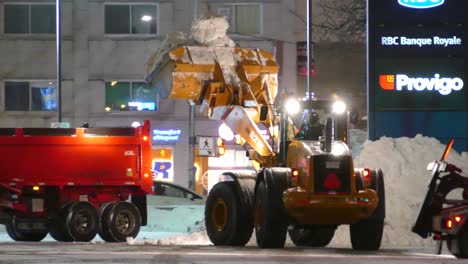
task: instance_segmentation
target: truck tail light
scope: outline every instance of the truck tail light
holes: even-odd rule
[[[362,182],[364,187],[366,187],[366,188],[371,186],[371,170],[368,168],[366,168],[362,170],[361,175]]]
[[[143,136],[143,141],[147,141],[148,139],[148,137],[147,136]]]
[[[40,187],[36,185],[37,186],[33,186],[32,189],[35,191],[39,191]]]
[[[447,219],[445,223],[446,224],[446,228],[449,229],[451,229],[453,226],[452,220],[451,219]]]
[[[454,217],[454,221],[457,223],[461,223],[462,219],[462,217],[457,215],[457,216]]]
[[[295,168],[292,168],[291,170],[291,174],[292,184],[293,186],[297,186],[298,179],[299,175],[299,170]]]
[[[365,178],[370,178],[371,173],[370,170],[371,169],[365,168],[362,172],[362,176]]]

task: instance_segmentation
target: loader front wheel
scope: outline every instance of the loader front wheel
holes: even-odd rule
[[[324,247],[328,245],[332,239],[334,235],[335,231],[335,226],[307,226],[305,227],[297,227],[289,230],[289,235],[291,239],[296,246],[319,247]]]
[[[358,250],[378,250],[380,247],[383,234],[385,214],[385,195],[384,182],[383,175],[380,169],[372,171],[372,178],[371,183],[372,187],[377,193],[379,201],[377,207],[372,215],[367,219],[362,220],[354,224],[350,224],[350,231],[351,241],[353,249]]]
[[[282,192],[274,190],[273,186],[267,187],[264,181],[260,181],[255,192],[255,229],[257,244],[259,248],[283,248],[285,243],[287,230],[287,217],[285,216],[282,201]]]
[[[215,185],[208,195],[205,208],[205,224],[208,235],[212,243],[216,246],[243,246],[247,243],[251,236],[253,229],[252,223],[249,223],[248,219],[242,215],[242,210],[240,202],[236,194],[235,189],[234,182],[222,182]]]

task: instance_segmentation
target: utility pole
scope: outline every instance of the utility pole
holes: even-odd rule
[[[195,126],[194,122],[195,112],[195,103],[191,100],[188,101],[189,105],[189,135],[188,139],[189,143],[188,158],[188,171],[189,177],[188,188],[193,191],[195,191],[195,185],[196,181],[195,176],[194,155],[196,137],[195,136]]]
[[[56,75],[57,95],[56,102],[57,108],[58,122],[61,123],[62,121],[62,104],[61,99],[62,95],[61,86],[61,35],[61,15],[60,0],[56,0]]]
[[[313,48],[312,39],[312,0],[307,0],[307,52],[307,96],[310,101],[312,98],[312,90],[310,76],[311,78],[311,71],[312,51],[312,46]]]

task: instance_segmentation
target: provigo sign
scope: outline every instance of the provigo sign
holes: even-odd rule
[[[404,89],[408,91],[438,91],[442,95],[449,95],[453,91],[459,91],[463,88],[464,84],[463,80],[458,77],[451,78],[445,77],[441,77],[441,75],[436,73],[432,78],[414,77],[410,77],[405,74],[387,74],[379,76],[379,82],[381,89],[386,90],[392,90],[401,91]]]
[[[444,2],[444,0],[398,0],[398,3],[403,6],[410,8],[412,8],[423,9],[436,7],[442,5]]]

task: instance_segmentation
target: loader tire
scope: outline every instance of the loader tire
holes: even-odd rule
[[[109,212],[105,217],[104,221],[109,230],[109,234],[114,242],[126,242],[127,238],[136,238],[139,232],[141,225],[141,216],[139,211],[137,207],[131,203],[125,201],[121,201],[112,204],[109,208]]]
[[[282,200],[282,194],[283,190],[277,189],[272,186],[267,187],[266,183],[262,180],[258,184],[255,194],[255,229],[257,244],[258,248],[283,248],[285,243],[288,223],[287,222],[287,217],[284,211]]]
[[[241,204],[235,190],[234,182],[220,182],[213,187],[208,196],[205,208],[205,224],[207,232],[211,242],[216,246],[244,246],[249,240],[253,231],[253,224],[242,213]]]
[[[97,234],[98,230],[98,213],[95,207],[91,203],[83,201],[75,203],[69,208],[66,218],[65,224],[68,234],[72,237],[74,241],[81,242],[88,242],[92,240]]]
[[[458,234],[458,235],[451,237],[447,240],[447,247],[451,254],[458,258],[464,259],[468,258],[468,223],[465,223],[464,225]]]
[[[38,242],[43,240],[47,235],[48,234],[48,230],[20,230],[18,227],[18,223],[17,219],[14,215],[10,222],[6,224],[6,231],[10,238],[16,241],[34,242]]]
[[[107,202],[102,204],[101,204],[98,210],[98,214],[99,224],[98,233],[99,235],[104,241],[109,242],[116,242],[112,237],[110,234],[109,228],[107,225],[107,221],[104,219],[107,219],[109,212],[110,205],[111,205],[116,202]]]
[[[324,247],[328,245],[331,241],[334,235],[335,231],[335,227],[323,226],[308,226],[304,227],[299,227],[288,230],[290,237],[292,241],[296,246],[319,247]]]
[[[372,171],[372,179],[371,183],[372,187],[377,193],[379,201],[377,207],[372,215],[367,219],[362,220],[354,224],[350,224],[350,230],[351,242],[353,249],[358,250],[367,250],[374,251],[380,249],[383,234],[385,214],[385,195],[384,180],[383,175],[380,169]]]
[[[65,204],[60,208],[55,216],[53,216],[49,230],[49,235],[57,241],[62,242],[69,242],[73,241],[73,237],[67,232],[66,225],[66,217],[71,206],[78,202],[74,201]]]

